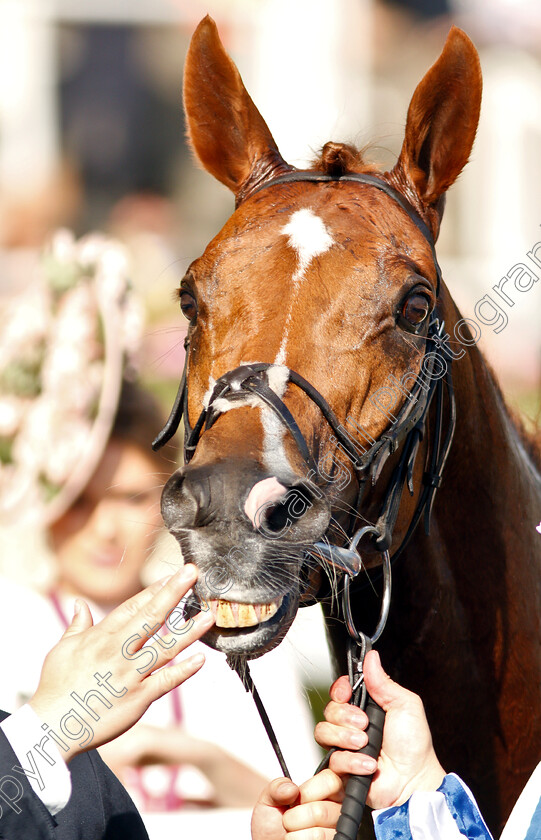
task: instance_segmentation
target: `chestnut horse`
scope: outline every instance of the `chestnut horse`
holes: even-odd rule
[[[236,211],[187,272],[180,287],[181,309],[190,322],[185,387],[178,393],[177,422],[183,409],[192,458],[165,485],[162,507],[165,523],[178,540],[185,558],[202,569],[196,595],[210,600],[218,620],[206,641],[231,657],[257,657],[281,641],[301,604],[323,601],[330,639],[342,671],[347,633],[335,610],[333,595],[342,587],[341,574],[331,564],[308,562],[310,547],[322,540],[341,545],[361,524],[377,522],[406,444],[402,435],[395,439],[369,481],[363,483],[347,440],[362,454],[386,439],[415,398],[426,410],[404,481],[411,490],[398,495],[386,535],[362,543],[362,554],[373,584],[353,587],[352,606],[357,625],[370,630],[377,616],[381,548],[404,549],[394,563],[390,617],[379,646],[384,663],[394,677],[423,696],[441,763],[465,777],[493,828],[505,818],[541,754],[541,539],[534,528],[541,515],[541,482],[535,445],[510,417],[496,383],[440,276],[433,248],[441,222],[445,194],[468,160],[478,123],[482,82],[478,55],[467,35],[453,27],[441,55],[416,88],[408,112],[403,146],[394,169],[381,173],[350,146],[329,142],[307,175],[286,163],[220,41],[213,21],[206,17],[193,36],[185,66],[184,97],[190,141],[200,164],[236,194]],[[429,380],[440,379],[451,362],[456,406],[456,430],[445,467],[429,468],[441,425],[443,442],[453,415],[451,379],[429,406],[425,399]],[[402,547],[427,486],[435,494],[429,536],[420,525]],[[336,422],[325,419],[321,406],[331,408]]]

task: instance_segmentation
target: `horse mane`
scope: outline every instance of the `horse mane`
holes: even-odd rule
[[[531,430],[527,429],[522,415],[519,409],[509,405],[506,400],[492,368],[483,356],[484,361],[495,388],[501,404],[517,434],[527,454],[539,473],[541,474],[541,426],[538,419],[532,421],[533,428]]]
[[[527,430],[524,424],[524,420],[517,409],[512,408],[506,404],[505,406],[512,422],[527,453],[530,457],[537,470],[541,473],[541,427],[538,421],[534,421],[534,428],[531,432]]]

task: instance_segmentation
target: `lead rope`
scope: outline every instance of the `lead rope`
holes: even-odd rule
[[[366,731],[369,743],[357,752],[377,758],[381,749],[385,712],[369,695],[364,682],[363,665],[366,654],[372,647],[372,638],[360,633],[361,644],[350,638],[347,651],[349,680],[352,687],[352,697],[350,702],[365,711],[369,721]],[[362,776],[352,775],[347,782],[345,794],[336,828],[334,840],[356,840],[363,815],[367,796],[374,774]],[[227,663],[238,674],[246,691],[252,694],[256,706],[279,763],[284,776],[292,779],[271,723],[250,674],[247,660],[242,660],[238,657],[227,657]],[[327,767],[332,753],[341,748],[332,747],[315,771],[314,775]]]
[[[385,713],[369,695],[364,682],[363,665],[366,654],[379,639],[385,628],[390,608],[392,583],[391,559],[388,549],[382,552],[383,565],[383,592],[379,619],[375,631],[371,637],[358,630],[355,624],[350,601],[350,589],[353,576],[345,576],[342,595],[342,608],[349,636],[348,657],[348,672],[352,693],[351,702],[364,710],[369,720],[367,730],[368,744],[357,752],[377,758],[381,749]],[[356,840],[373,774],[364,776],[351,775],[347,783],[345,794],[338,821],[334,840]],[[356,550],[360,539],[367,533],[377,534],[378,530],[376,526],[365,526],[351,539],[350,546]],[[327,755],[315,772],[327,766],[334,748]]]
[[[352,696],[350,703],[355,705],[367,713],[368,723],[366,730],[368,738],[368,744],[357,752],[378,759],[382,744],[385,713],[369,694],[364,683],[363,664],[367,652],[372,649],[372,639],[361,632],[362,643],[360,644],[350,639],[347,652],[349,680],[352,687]],[[363,816],[367,796],[374,774],[360,776],[356,775],[349,776],[335,833],[334,840],[356,840]],[[341,748],[332,747],[318,767],[316,773],[327,767],[332,753]]]
[[[226,657],[227,664],[237,673],[246,691],[252,695],[257,709],[267,734],[277,758],[284,776],[291,779],[291,776],[279,745],[277,738],[260,696],[253,682],[249,668],[248,661],[237,656]]]
[[[385,713],[369,695],[364,682],[363,665],[366,654],[380,637],[385,627],[390,607],[392,582],[390,553],[386,550],[382,552],[383,562],[383,592],[379,620],[373,635],[369,636],[357,629],[351,609],[350,596],[351,581],[359,573],[352,571],[345,575],[342,594],[342,609],[349,636],[347,655],[348,674],[352,691],[351,702],[366,712],[369,721],[367,729],[368,744],[357,752],[377,758],[381,749]],[[373,774],[366,776],[349,776],[334,840],[356,840]],[[269,718],[254,684],[249,670],[248,661],[237,656],[226,657],[227,664],[238,674],[246,691],[252,694],[256,706],[283,773],[287,778],[291,778]],[[380,534],[376,526],[367,526],[355,534],[350,543],[349,550],[356,552],[359,541],[367,533]],[[330,757],[338,748],[332,747],[316,769],[314,776],[328,765]],[[359,554],[358,569],[364,568]]]

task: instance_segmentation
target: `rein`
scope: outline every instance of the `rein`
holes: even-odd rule
[[[311,546],[306,553],[319,561],[326,560],[344,572],[341,607],[350,639],[348,651],[348,668],[354,701],[370,714],[369,746],[361,751],[377,756],[380,750],[384,715],[367,694],[363,681],[362,664],[366,653],[383,632],[389,610],[391,594],[391,564],[406,547],[423,513],[425,530],[428,536],[432,507],[451,445],[456,422],[456,411],[451,372],[451,357],[443,349],[444,324],[434,317],[429,322],[421,371],[391,427],[367,448],[351,437],[320,392],[297,372],[287,368],[287,382],[302,390],[318,408],[335,436],[331,439],[345,454],[351,462],[359,484],[357,507],[358,512],[368,488],[375,486],[389,457],[401,448],[400,456],[391,476],[376,524],[359,527],[352,535],[346,548],[322,541]],[[226,373],[217,380],[209,399],[192,429],[189,422],[187,380],[189,337],[185,339],[186,359],[175,402],[167,422],[152,444],[153,449],[159,449],[173,436],[184,417],[186,464],[193,456],[202,434],[212,427],[223,411],[216,401],[241,402],[254,395],[271,409],[292,436],[309,472],[308,478],[317,481],[317,466],[297,422],[283,401],[269,385],[269,372],[273,365],[266,363],[243,365]],[[382,554],[384,586],[380,618],[373,636],[367,636],[356,628],[350,601],[351,586],[363,566],[357,545],[368,535],[374,540],[377,551]],[[437,275],[436,296],[440,293],[441,271],[436,257],[434,241],[428,226],[405,197],[383,180],[369,174],[355,173],[334,176],[314,171],[293,170],[257,186],[246,196],[245,201],[263,189],[302,182],[355,182],[381,190],[402,208],[423,235],[430,247]],[[417,506],[402,542],[390,558],[390,550],[404,487],[414,496],[413,474],[420,443],[426,432],[429,410],[434,403],[434,423]],[[337,837],[355,838],[371,777],[351,777],[337,830]],[[251,678],[247,662],[230,661],[230,665],[237,671],[247,691],[251,691],[284,774],[289,774],[274,733]],[[447,413],[447,429],[443,432],[445,409]],[[318,770],[328,762],[329,754]]]

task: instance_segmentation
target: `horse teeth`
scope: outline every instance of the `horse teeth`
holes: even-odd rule
[[[260,609],[260,616],[259,620],[262,622],[269,620],[277,612],[279,604],[276,602],[270,602],[272,603],[258,605]]]
[[[224,628],[246,627],[250,627],[267,621],[275,615],[284,599],[280,598],[273,602],[253,605],[222,600],[211,600],[209,603],[215,619],[216,626]]]
[[[226,628],[231,628],[237,626],[234,617],[230,602],[221,600],[217,602],[216,617],[216,626]]]
[[[238,622],[237,626],[242,627],[254,626],[259,623],[254,605],[243,604],[239,604]]]

